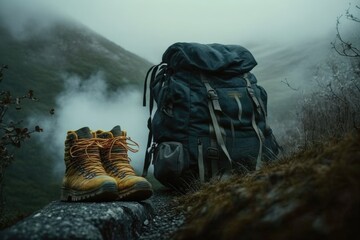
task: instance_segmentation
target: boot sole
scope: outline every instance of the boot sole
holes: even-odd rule
[[[140,201],[145,200],[151,197],[153,193],[151,185],[145,182],[140,182],[135,184],[131,187],[118,192],[118,200],[125,201]]]
[[[117,187],[115,183],[110,182],[106,182],[97,188],[92,190],[86,191],[72,190],[74,189],[66,188],[62,187],[61,192],[61,201],[79,202],[82,201],[93,201],[97,202],[104,201],[113,201],[117,199],[118,195]]]

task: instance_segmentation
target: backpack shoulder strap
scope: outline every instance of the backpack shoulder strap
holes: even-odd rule
[[[217,114],[222,113],[222,110],[220,104],[218,100],[219,99],[216,90],[212,87],[207,79],[202,75],[201,74],[201,79],[205,86],[207,91],[209,101],[208,102],[208,106],[212,122],[213,125],[216,138],[218,144],[221,148],[227,158],[229,162],[230,166],[232,166],[232,160],[228,151],[224,140],[222,135],[220,126],[217,119]]]

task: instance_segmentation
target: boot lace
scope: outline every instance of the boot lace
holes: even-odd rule
[[[135,175],[135,171],[130,164],[131,160],[127,153],[129,151],[134,152],[132,153],[138,152],[139,145],[129,137],[121,136],[111,138],[106,140],[103,146],[106,150],[105,154],[108,154],[107,158],[108,160],[105,167],[109,169],[117,176],[123,177],[127,175],[127,174],[131,175]]]
[[[104,139],[92,138],[90,139],[81,139],[77,140],[69,150],[70,156],[77,160],[70,163],[69,168],[73,169],[79,173],[79,175],[84,175],[85,178],[92,178],[98,175],[101,175],[105,173],[102,165],[100,159],[99,152],[99,148],[102,148],[103,146]]]

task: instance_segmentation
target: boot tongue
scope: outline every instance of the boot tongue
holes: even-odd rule
[[[121,129],[119,125],[116,126],[110,131],[113,135],[115,137],[121,136],[122,134],[122,133]]]
[[[112,133],[113,137],[117,137],[122,136],[122,132],[120,126],[118,125],[116,126],[111,130],[109,131]],[[115,144],[111,150],[111,153],[126,153],[126,150],[121,146]]]
[[[80,130],[75,131],[78,137],[78,139],[87,139],[92,138],[92,135],[90,129],[88,127],[84,127],[82,128],[78,129]]]

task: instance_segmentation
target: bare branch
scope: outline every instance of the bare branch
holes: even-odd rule
[[[343,39],[339,29],[340,21],[340,20],[343,16],[344,15],[340,15],[337,19],[336,26],[336,32],[337,32],[335,41],[331,43],[331,44],[333,48],[339,55],[349,57],[353,57],[357,58],[360,57],[360,49],[356,47],[350,42]],[[349,16],[348,9],[346,15],[347,16]],[[353,19],[358,19],[351,15]],[[360,23],[360,18],[359,21]]]
[[[291,90],[297,91],[300,89],[298,88],[292,87],[288,81],[286,77],[285,79],[281,81],[283,83],[287,85]]]
[[[355,16],[351,13],[350,12],[350,7],[349,7],[346,12],[346,15],[347,19],[357,22],[359,22],[360,24],[360,18],[359,18]],[[359,6],[356,6],[356,8],[360,9]]]

